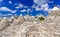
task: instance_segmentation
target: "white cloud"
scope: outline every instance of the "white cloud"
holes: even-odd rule
[[[15,6],[19,4],[15,3],[14,6],[15,4]]]
[[[12,1],[7,2],[10,4],[12,4]]]
[[[49,12],[53,10],[59,10],[59,8],[57,7],[49,8],[48,3],[45,4],[40,6],[45,10],[43,11],[48,11]]]
[[[0,0],[1,3],[3,0]]]
[[[0,17],[2,17],[13,16],[13,14],[1,14]]]
[[[36,10],[37,11],[41,10],[41,9],[37,7]]]
[[[1,6],[0,11],[8,11],[14,13],[17,11],[15,9],[14,11],[6,7],[2,7]]]
[[[21,4],[17,4],[20,6],[18,7],[23,7],[25,5]]]
[[[46,2],[48,1],[46,0],[34,0],[34,3],[38,5],[41,5],[45,3]]]
[[[24,6],[24,8],[28,8],[28,6]]]
[[[11,11],[9,8],[5,7],[1,7],[0,10],[3,11]]]
[[[39,5],[35,6],[37,5],[33,5],[32,8],[35,8],[36,11],[45,10],[46,11],[50,10],[47,8],[49,7],[47,3],[44,4],[40,6],[42,7],[39,7]]]
[[[17,9],[21,7],[17,6],[15,8]]]
[[[49,9],[48,3],[41,5],[41,9],[42,7],[44,11],[48,11],[48,12],[52,9]]]
[[[24,9],[19,12],[26,12],[28,10]]]
[[[45,11],[51,12],[49,11],[53,10],[59,10],[59,7],[55,6],[57,7],[49,8],[48,3],[45,4],[41,5],[41,6],[44,10]]]
[[[50,1],[47,3],[54,3],[54,1]]]
[[[6,15],[10,15],[10,16],[14,14],[8,14]]]
[[[36,7],[35,3],[32,7],[33,9],[34,7],[36,11],[42,10],[42,8],[41,8],[37,5]]]
[[[42,8],[48,8],[48,3],[44,3],[46,4],[41,5]]]
[[[29,8],[27,9],[20,10],[20,12],[27,12],[28,13],[33,11]]]
[[[16,7],[16,9],[23,8],[27,8],[29,7],[24,5],[19,3],[20,4],[15,3],[14,5],[16,5],[15,9]]]
[[[36,6],[37,5],[33,4],[32,8],[36,8]]]
[[[42,10],[50,12],[52,9],[49,9],[48,3],[44,3],[46,4],[41,5],[41,7],[37,6],[35,6],[35,10],[38,11]]]
[[[49,8],[49,7],[48,3],[44,3],[46,4],[40,5],[42,7],[39,7],[39,5],[33,5],[32,8],[35,8],[36,12],[37,11],[43,10],[46,11],[50,13],[50,11],[53,9]]]
[[[15,9],[14,11],[10,11],[13,13],[17,12],[16,11]]]
[[[28,14],[33,11],[29,8],[27,9],[20,10],[21,13],[26,13]],[[22,14],[19,15],[22,16]]]
[[[17,4],[19,5],[15,7],[16,9],[21,8],[25,7],[24,6],[23,4]]]
[[[29,8],[28,7],[27,12],[31,12],[31,9]]]
[[[44,3],[46,4],[40,5],[42,7],[39,7],[39,5],[33,5],[32,8],[35,8],[36,11],[44,10],[48,10],[48,6],[49,8],[48,3]]]
[[[49,8],[48,3],[41,5],[41,8],[43,8],[43,10],[49,12],[50,14],[50,11],[55,10],[59,10],[59,7],[57,7]]]

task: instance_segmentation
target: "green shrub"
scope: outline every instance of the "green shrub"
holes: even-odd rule
[[[37,18],[41,21],[45,21],[43,20],[46,18],[42,17]]]

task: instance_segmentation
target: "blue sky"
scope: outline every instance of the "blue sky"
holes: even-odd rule
[[[49,9],[54,7],[55,6],[59,7],[60,5],[60,0],[38,0],[36,3],[36,0],[0,0],[0,14],[6,15],[9,14],[15,15],[16,13],[19,17],[20,14],[24,15],[22,16],[27,15],[33,15],[31,16],[42,15],[46,16],[50,13],[45,9]],[[21,11],[22,11],[23,12],[21,12]]]

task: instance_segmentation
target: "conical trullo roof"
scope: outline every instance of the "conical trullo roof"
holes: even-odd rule
[[[14,19],[13,23],[10,25],[19,25],[25,22],[25,21],[24,17],[20,16],[16,19]]]
[[[60,10],[58,7],[55,7],[51,10]]]
[[[60,14],[60,9],[58,7],[54,7],[50,12],[50,14],[48,15],[53,16],[59,16]]]
[[[9,26],[9,23],[7,19],[2,19],[0,23],[0,30],[2,30]]]

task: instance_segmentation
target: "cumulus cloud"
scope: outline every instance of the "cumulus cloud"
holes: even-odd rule
[[[24,9],[19,12],[26,12],[28,10]]]
[[[48,1],[46,0],[34,0],[34,3],[38,5],[41,5],[45,3],[46,2]]]
[[[45,4],[41,5],[41,9],[42,7],[44,11],[48,11],[49,12],[53,10],[59,10],[60,8],[58,6],[51,8],[50,9],[48,3]]]
[[[9,8],[5,7],[1,7],[0,10],[3,11],[11,11]]]
[[[19,5],[15,7],[16,9],[21,8],[25,7],[24,6],[23,4],[17,4]]]
[[[18,10],[13,10],[15,11],[10,11],[13,13],[14,13]]]
[[[24,8],[28,8],[28,6],[24,6]]]
[[[10,4],[12,4],[12,1],[7,2]]]
[[[44,3],[46,4],[41,5],[42,8],[48,8],[48,3]]]
[[[36,12],[37,11],[43,10],[48,12],[52,10],[51,8],[50,10],[48,3],[44,3],[46,4],[40,5],[42,7],[39,7],[39,5],[35,6],[37,5],[33,5],[32,8],[35,8]]]
[[[14,14],[8,14],[6,15],[10,15],[10,16]]]
[[[49,9],[48,3],[44,3],[46,4],[41,5],[41,7],[44,11],[48,11]]]
[[[17,4],[16,3],[13,5],[18,5],[14,8],[18,9],[21,8],[28,8],[28,6],[18,3],[20,4]]]
[[[21,4],[17,4],[20,6],[18,7],[23,7],[25,5]]]
[[[0,17],[12,16],[14,15],[12,14],[1,14]]]
[[[45,10],[43,11],[48,11],[48,12],[52,9],[49,9],[48,3],[45,3],[49,0],[34,0],[34,3],[38,5],[37,6],[35,5],[31,6],[34,8],[35,8],[36,11]],[[41,6],[40,8],[38,7]]]
[[[37,8],[34,10],[38,11],[42,9],[37,7],[36,7]]]
[[[29,7],[27,10],[27,12],[31,12],[32,11]]]
[[[41,8],[43,8],[43,10],[48,11],[49,11],[49,7],[47,3],[42,5],[41,4]]]
[[[28,13],[33,11],[29,8],[27,9],[20,10],[20,12],[27,12]]]
[[[0,0],[0,4],[2,1],[4,0]]]
[[[33,3],[32,8],[36,8],[36,5],[34,4]]]
[[[21,7],[17,6],[15,8],[17,9]]]
[[[54,3],[54,1],[50,1],[47,3]]]
[[[42,10],[42,8],[37,5],[34,4],[32,7],[33,8],[37,11]]]
[[[0,11],[6,11],[14,13],[17,11],[15,9],[14,11],[6,7],[2,7],[1,6]]]

